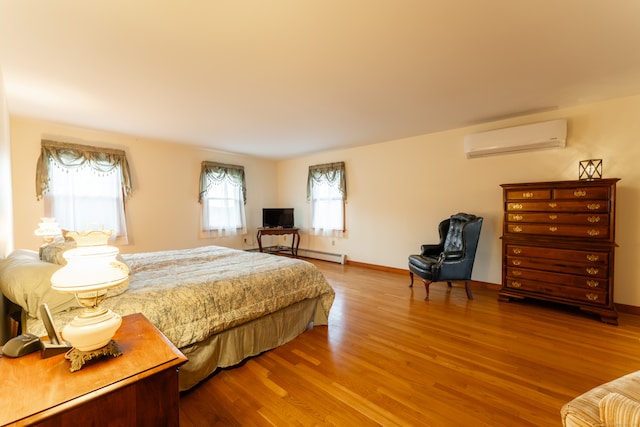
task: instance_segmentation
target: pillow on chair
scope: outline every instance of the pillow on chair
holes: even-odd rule
[[[447,252],[458,251],[462,250],[463,245],[462,232],[464,226],[468,221],[468,217],[457,214],[451,216],[450,219],[449,229],[445,240],[444,247],[444,251]]]
[[[603,426],[636,426],[640,425],[640,402],[636,401],[618,393],[612,392],[602,398],[599,404],[600,413],[600,417]]]

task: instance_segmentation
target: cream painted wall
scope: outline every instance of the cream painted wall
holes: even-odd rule
[[[620,177],[617,195],[617,237],[615,302],[640,307],[640,268],[637,261],[640,244],[640,228],[638,224],[640,173],[637,161],[640,157],[640,122],[638,116],[640,97],[628,97],[605,102],[432,134],[419,136],[351,149],[326,152],[279,162],[278,167],[279,204],[296,208],[296,223],[304,229],[300,247],[335,253],[344,253],[351,261],[407,269],[407,256],[418,251],[421,243],[437,242],[437,223],[454,212],[465,211],[485,217],[474,272],[474,279],[491,283],[501,283],[501,269],[502,183],[578,179],[578,161],[590,158],[602,158],[605,178]],[[466,134],[492,129],[548,120],[565,117],[568,121],[567,148],[467,160],[463,151],[463,139]],[[347,233],[342,239],[308,235],[309,215],[305,184],[309,165],[337,161],[346,161],[348,190],[347,215]]]
[[[11,180],[11,154],[10,135],[9,116],[4,91],[3,75],[0,69],[0,257],[7,255],[13,248],[13,216],[12,203]]]
[[[15,248],[36,248],[43,242],[32,234],[43,214],[43,203],[35,198],[35,169],[42,138],[124,149],[130,162],[134,192],[126,207],[127,222],[130,244],[119,248],[122,253],[188,248],[212,244],[243,249],[255,246],[255,230],[261,223],[262,206],[275,205],[277,193],[277,165],[275,161],[240,155],[219,152],[192,146],[80,128],[15,116],[11,120],[11,133],[15,226]],[[198,192],[200,165],[203,160],[216,161],[241,165],[245,167],[247,186],[247,212],[248,235],[220,238],[199,238],[199,213]],[[243,237],[248,237],[248,244],[244,243]]]
[[[13,217],[11,183],[11,153],[9,123],[9,116],[4,91],[4,84],[2,71],[0,68],[0,259],[9,254],[13,249]],[[10,327],[9,314],[10,306],[7,299],[0,294],[0,345],[4,344],[10,336]]]

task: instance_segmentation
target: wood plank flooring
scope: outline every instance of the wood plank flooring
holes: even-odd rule
[[[496,289],[473,285],[474,301],[467,300],[463,285],[455,285],[450,289],[443,283],[431,284],[431,301],[423,301],[425,292],[421,282],[408,289],[409,275],[313,260],[335,289],[336,297],[327,326],[316,326],[289,343],[247,361],[241,366],[219,371],[200,385],[181,395],[180,426],[561,426],[560,409],[565,402],[595,386],[640,368],[640,317],[621,312],[618,326],[606,325],[590,315],[563,306],[536,302],[498,302]]]

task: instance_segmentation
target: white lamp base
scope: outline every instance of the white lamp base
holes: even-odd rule
[[[67,341],[75,348],[84,352],[91,351],[103,347],[109,343],[122,322],[121,316],[108,309],[100,308],[94,309],[87,309],[77,316],[68,324],[62,329],[62,338]]]

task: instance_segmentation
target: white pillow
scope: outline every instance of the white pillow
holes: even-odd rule
[[[38,252],[27,250],[15,250],[7,258],[0,260],[0,290],[8,299],[22,307],[30,317],[41,318],[39,306],[43,303],[47,303],[51,312],[56,313],[78,306],[74,295],[53,290],[51,286],[51,275],[63,266],[39,260]]]

